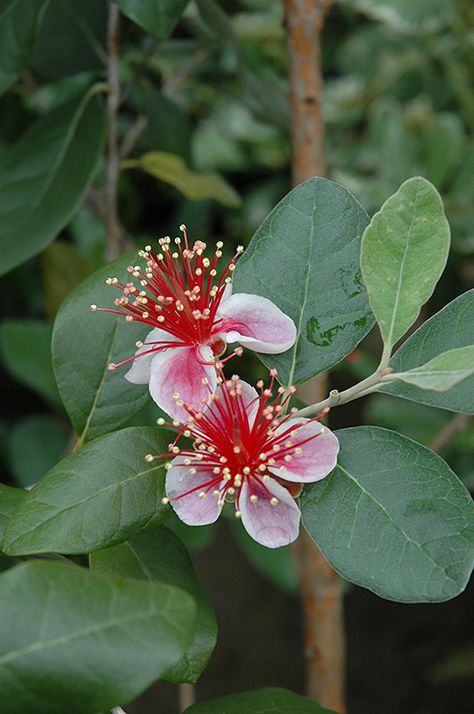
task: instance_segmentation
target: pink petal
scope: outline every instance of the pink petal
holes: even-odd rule
[[[134,360],[131,367],[124,376],[130,382],[136,384],[147,384],[150,379],[150,371],[151,361],[158,353],[154,352]],[[153,328],[147,335],[144,341],[144,345],[135,352],[135,356],[147,352],[158,345],[149,344],[155,342],[168,342],[177,340],[176,337],[159,328]]]
[[[291,461],[285,461],[282,455],[274,454],[275,462],[274,466],[268,466],[268,470],[281,478],[289,481],[302,483],[320,480],[329,474],[335,468],[339,447],[339,443],[337,438],[332,432],[317,421],[312,421],[302,418],[291,419],[276,429],[277,434],[285,432],[293,427],[293,437],[288,433],[288,438],[296,448],[300,442],[307,442],[301,444],[301,454],[295,454],[292,446],[290,451]],[[280,470],[283,465],[284,470]]]
[[[243,346],[258,352],[272,354],[284,352],[294,344],[296,339],[296,327],[292,319],[281,311],[273,302],[266,298],[257,295],[238,293],[233,295],[222,304],[217,315],[223,320],[220,336],[228,342],[238,342]]]
[[[177,457],[172,461],[166,477],[166,494],[170,501],[171,505],[178,516],[183,522],[189,525],[203,525],[215,522],[220,514],[222,507],[218,499],[213,493],[219,485],[214,484],[216,477],[212,473],[198,471],[195,475],[189,471],[199,464],[196,458],[190,466],[184,466],[182,457]],[[199,493],[205,493],[206,497],[199,497]]]
[[[240,378],[237,383],[241,388],[243,401],[247,414],[249,426],[252,426],[259,406],[258,394],[255,388]],[[226,387],[218,386],[217,392],[220,396],[222,402],[225,398],[224,396],[227,392]]]
[[[173,395],[179,394],[179,400],[195,409],[201,409],[207,403],[217,384],[216,373],[213,364],[202,364],[201,362],[211,362],[212,354],[211,348],[207,346],[196,347],[182,347],[170,348],[157,354],[152,361],[149,387],[151,396],[158,406],[173,418],[184,422],[188,422],[189,414],[183,407],[177,405],[177,400]],[[208,384],[203,384],[204,377],[208,379]]]
[[[250,487],[246,480],[243,484],[239,495],[238,506],[244,526],[253,539],[269,548],[276,548],[287,545],[296,539],[299,531],[300,513],[298,506],[287,490],[270,477],[264,482],[266,489],[253,478]],[[273,496],[278,499],[277,505],[272,505],[270,500]],[[250,499],[250,495],[256,495],[258,500],[254,503]]]

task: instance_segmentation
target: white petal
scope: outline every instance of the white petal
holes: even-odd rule
[[[296,327],[292,319],[284,313],[269,299],[257,295],[238,293],[233,295],[222,304],[218,312],[218,317],[223,319],[221,335],[228,343],[237,341],[243,346],[262,353],[274,354],[286,351],[296,342]]]
[[[182,457],[178,457],[171,461],[172,465],[166,475],[166,493],[171,505],[178,516],[183,522],[189,525],[206,525],[216,521],[222,509],[219,499],[212,493],[219,487],[214,482],[216,477],[211,472],[199,472],[194,474],[189,471],[200,463],[196,460],[192,460],[192,465],[184,466]],[[199,497],[203,493],[207,495]]]
[[[170,348],[154,356],[152,361],[149,387],[151,395],[157,405],[173,418],[185,422],[189,419],[189,413],[182,407],[178,406],[174,395],[179,393],[179,399],[190,408],[201,409],[208,401],[211,394],[215,391],[217,380],[215,369],[212,364],[201,364],[201,361],[211,362],[212,354],[211,348],[207,346],[195,347],[180,347]],[[208,384],[202,382],[206,377]]]
[[[298,537],[300,518],[300,511],[294,500],[285,488],[270,478],[264,482],[266,489],[253,478],[250,488],[246,479],[239,493],[238,507],[240,511],[243,525],[254,540],[270,548],[276,548],[284,546],[294,541]],[[271,497],[278,500],[276,504],[272,506]],[[250,499],[251,495],[257,496],[255,503]]]
[[[290,430],[294,435],[288,434],[288,440],[294,443],[290,451],[291,461],[285,461],[282,455],[277,452],[271,454],[275,460],[274,465],[268,467],[269,471],[283,479],[294,482],[303,483],[308,483],[320,480],[329,474],[335,467],[339,450],[339,443],[337,437],[326,427],[319,422],[301,418],[289,420],[275,430],[278,435]],[[301,454],[295,454],[294,449],[301,441]],[[284,470],[279,470],[283,466]]]
[[[138,358],[133,361],[131,367],[124,376],[130,382],[136,384],[147,384],[150,379],[150,368],[152,359],[156,356],[157,351]],[[172,342],[177,341],[176,337],[159,328],[153,328],[147,335],[144,341],[144,345],[135,352],[135,356],[149,351],[158,345],[150,344],[154,342]]]

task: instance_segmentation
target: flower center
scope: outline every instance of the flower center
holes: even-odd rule
[[[209,344],[214,357],[220,357],[226,350],[226,346],[227,346],[225,341],[218,337],[212,340]]]

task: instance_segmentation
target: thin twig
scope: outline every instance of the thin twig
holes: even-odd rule
[[[467,426],[471,417],[466,414],[455,414],[451,419],[439,432],[429,445],[429,448],[437,453],[441,453],[451,442],[459,432],[463,431]]]
[[[178,693],[179,703],[179,708],[180,712],[185,712],[187,708],[191,706],[195,703],[196,699],[195,694],[195,686],[190,683],[184,683],[179,685]]]
[[[345,638],[343,624],[342,588],[340,579],[328,564],[307,534],[302,532],[294,547],[303,608],[306,663],[306,692],[310,697],[324,706],[340,712],[344,711]],[[324,127],[321,106],[323,80],[321,66],[321,35],[325,15],[329,8],[330,0],[285,0],[285,11],[289,65],[293,184],[296,185],[315,175],[323,176],[325,172],[324,149]],[[307,403],[321,401],[327,392],[327,378],[321,375],[299,388],[298,395]]]
[[[119,174],[118,136],[117,119],[120,98],[118,41],[119,37],[120,13],[118,6],[111,1],[109,13],[107,41],[107,74],[109,91],[107,101],[107,154],[105,200],[106,250],[106,256],[109,261],[115,258],[121,253],[121,228],[118,216],[117,191]]]
[[[119,150],[119,156],[120,160],[127,158],[133,149],[140,136],[146,127],[148,122],[147,118],[142,115],[139,115],[126,134]]]

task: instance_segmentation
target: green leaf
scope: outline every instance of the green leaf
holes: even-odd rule
[[[135,342],[146,334],[146,327],[137,323],[129,323],[116,315],[90,311],[91,304],[114,308],[113,302],[117,295],[116,290],[104,282],[107,277],[117,275],[125,280],[127,266],[135,256],[131,254],[126,254],[93,274],[71,293],[60,310],[55,321],[52,343],[53,364],[60,393],[73,425],[82,442],[112,430],[122,425],[143,407],[149,396],[146,385],[134,385],[123,378],[128,366],[110,372],[106,366],[111,362],[118,363],[134,354],[136,350]]]
[[[186,709],[186,714],[319,714],[336,714],[323,708],[311,700],[282,688],[269,687],[256,690],[244,692],[202,702]]]
[[[53,240],[74,214],[87,192],[98,167],[103,143],[104,113],[100,100],[90,90],[81,101],[63,105],[35,123],[20,140],[3,154],[0,161],[0,273],[4,273],[38,253]]]
[[[165,470],[163,461],[145,462],[146,453],[158,454],[168,452],[166,433],[156,428],[144,427],[132,427],[95,439],[56,465],[27,495],[22,505],[11,520],[4,539],[5,552],[18,555],[32,553],[55,552],[70,554],[86,553],[124,541],[130,536],[148,527],[158,525],[167,517],[168,507],[161,504],[164,491]]]
[[[474,310],[474,288],[457,298],[428,320],[405,341],[390,360],[390,365],[396,373],[409,371],[424,364],[438,355],[449,350],[468,346],[474,344],[474,321],[472,317]],[[433,391],[402,383],[391,383],[379,389],[385,393],[453,411],[457,411],[470,414],[474,413],[474,376],[444,392]]]
[[[421,366],[408,371],[392,374],[396,379],[414,385],[423,389],[430,389],[436,391],[445,391],[474,374],[474,345],[455,349],[443,353],[437,356],[425,364]]]
[[[58,240],[46,248],[41,255],[45,308],[46,314],[53,319],[67,296],[76,287],[87,277],[92,273],[93,269],[90,263],[81,255],[73,244]]]
[[[8,90],[28,64],[42,19],[50,0],[3,0],[0,9],[0,94]]]
[[[22,489],[9,487],[3,484],[0,484],[0,539],[3,538],[4,530],[9,519],[16,509],[19,507],[27,493],[26,491]]]
[[[459,164],[466,149],[466,143],[463,122],[459,115],[448,112],[439,112],[434,118],[425,136],[426,148],[425,162],[427,177],[437,186],[442,188]]]
[[[376,427],[358,427],[336,431],[341,448],[336,469],[325,479],[306,487],[301,498],[302,517],[305,527],[331,565],[346,579],[369,589],[387,599],[403,602],[440,602],[454,597],[464,590],[472,568],[474,551],[474,508],[470,495],[446,463],[429,449],[395,432]]]
[[[212,608],[199,584],[187,551],[177,537],[168,528],[160,528],[150,532],[137,535],[125,543],[108,549],[95,552],[90,555],[90,564],[92,569],[112,575],[121,575],[126,577],[165,583],[177,586],[187,591],[193,598],[197,606],[196,628],[193,640],[183,659],[163,676],[172,682],[196,682],[206,667],[215,645],[217,634],[217,625]]]
[[[362,238],[361,265],[370,303],[381,331],[386,348],[391,348],[416,320],[422,306],[430,297],[446,263],[449,249],[450,234],[441,199],[435,188],[426,179],[415,177],[404,182],[398,191],[386,201],[378,213],[374,215]]]
[[[327,179],[313,178],[295,188],[275,207],[256,232],[235,270],[234,291],[259,294],[270,299],[295,321],[298,336],[295,346],[282,355],[265,355],[260,358],[267,366],[278,369],[280,381],[286,384],[300,383],[336,364],[354,349],[372,327],[373,321],[359,267],[360,239],[369,217],[353,196],[341,186]]]
[[[238,207],[241,203],[239,195],[223,178],[216,174],[194,172],[188,168],[182,157],[166,152],[154,151],[145,154],[136,160],[129,160],[123,163],[123,168],[139,168],[157,178],[175,187],[186,197],[192,200],[198,200],[213,199],[226,206],[233,208]]]
[[[61,404],[53,372],[51,361],[51,342],[52,328],[50,324],[46,322],[29,320],[5,320],[0,327],[0,345],[2,360],[8,370],[14,378],[37,392],[48,401],[56,405]]]
[[[32,485],[45,475],[58,461],[65,453],[67,445],[71,437],[71,431],[67,426],[57,419],[44,415],[27,417],[15,424],[8,435],[7,450],[8,463],[16,483],[24,487]]]
[[[397,31],[434,32],[444,25],[453,20],[453,5],[445,0],[418,0],[414,3],[410,0],[337,0],[341,4],[353,7],[371,18],[382,22]]]
[[[172,33],[189,0],[115,0],[116,4],[119,6],[123,13],[151,35],[160,40],[164,40]]]
[[[123,704],[137,696],[184,654],[192,636],[195,611],[193,599],[183,590],[166,584],[146,583],[92,573],[75,565],[43,561],[31,561],[5,572],[0,578],[0,596],[3,622],[11,626],[4,627],[0,644],[0,685],[3,714],[91,714]]]

